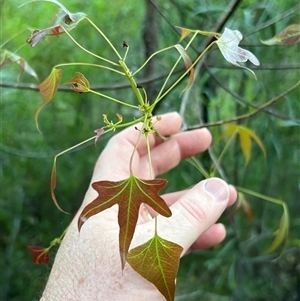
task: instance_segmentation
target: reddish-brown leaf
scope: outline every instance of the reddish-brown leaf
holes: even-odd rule
[[[154,237],[145,243],[129,251],[127,261],[133,269],[146,279],[155,285],[157,288],[168,301],[173,301],[175,293],[175,281],[179,266],[180,256],[183,250],[181,246],[155,235]]]
[[[184,62],[187,71],[188,69],[189,71],[189,79],[188,83],[184,89],[183,89],[182,93],[186,91],[192,84],[194,79],[194,68],[191,68],[193,63],[185,49],[180,44],[176,44],[174,47],[177,49],[181,56]]]
[[[244,194],[244,193],[239,192],[238,195],[238,200],[236,204],[235,209],[230,213],[228,217],[231,218],[239,211],[242,210],[246,217],[248,223],[250,223],[252,219],[253,215],[252,209],[250,204],[247,200]]]
[[[94,130],[95,135],[96,133],[95,142],[95,146],[97,142],[100,137],[105,131],[103,128],[99,128],[99,129]]]
[[[54,0],[45,0],[51,2],[59,6],[60,10],[55,15],[53,26],[43,29],[39,30],[37,29],[33,31],[33,32],[26,41],[32,48],[41,40],[45,37],[50,36],[57,36],[73,29],[77,26],[79,22],[83,20],[86,14],[81,12],[72,13],[64,6],[58,1]],[[26,4],[37,1],[38,0],[33,0],[25,3],[19,7],[21,7]]]
[[[300,24],[292,24],[285,28],[284,30],[277,34],[275,36],[268,40],[261,41],[263,44],[271,46],[274,45],[292,45],[300,42]]]
[[[46,104],[50,102],[55,95],[62,77],[63,71],[60,69],[53,68],[50,74],[47,79],[46,79],[39,85],[39,89],[40,93],[44,96],[44,104],[40,107],[38,109],[35,114],[35,122],[38,129],[39,129],[38,121],[38,117],[41,111]]]
[[[68,80],[65,84],[67,85],[71,85],[72,89],[76,92],[81,93],[85,93],[90,91],[90,84],[89,82],[83,74],[79,72],[76,72],[72,79]]]
[[[48,263],[50,258],[49,255],[49,250],[50,249],[37,246],[28,246],[28,249],[33,256],[33,262],[36,264],[44,263],[46,264]]]
[[[119,250],[123,269],[124,268],[130,244],[134,233],[138,218],[140,205],[144,203],[153,208],[158,213],[169,218],[171,215],[171,211],[163,199],[158,194],[161,189],[165,187],[167,181],[163,179],[144,180],[136,178],[132,175],[127,179],[115,182],[109,181],[103,181],[95,182],[91,185],[99,194],[95,200],[84,208],[78,220],[78,227],[80,231],[83,224],[92,216],[116,204],[119,206],[118,221],[120,229],[119,234]]]

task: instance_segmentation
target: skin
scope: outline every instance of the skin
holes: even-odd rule
[[[117,215],[118,207],[114,206],[92,217],[84,224],[79,234],[77,227],[78,216],[85,206],[94,200],[98,194],[90,186],[83,201],[82,205],[70,226],[61,244],[56,256],[46,287],[40,300],[45,301],[59,300],[70,301],[128,301],[164,301],[165,299],[154,286],[138,274],[127,264],[122,272],[118,244],[118,230]],[[237,196],[235,189],[220,179],[214,178],[200,182],[191,189],[163,195],[173,214],[170,218],[158,217],[158,234],[163,238],[179,244],[184,248],[183,255],[193,250],[207,248],[219,243],[223,240],[226,234],[224,226],[216,222],[226,207],[233,204]],[[175,167],[181,160],[205,151],[209,146],[212,139],[208,130],[202,129],[180,133],[181,119],[177,113],[171,113],[162,116],[162,120],[155,125],[162,136],[172,136],[168,141],[162,142],[154,135],[149,136],[151,148],[152,166],[152,172],[155,177]],[[126,179],[129,175],[129,165],[130,159],[140,132],[131,127],[114,136],[102,152],[96,164],[91,183],[101,180],[109,180],[116,181]],[[131,246],[133,248],[145,242],[154,235],[154,219],[150,216],[156,214],[152,211],[145,212],[145,208],[141,208],[138,223]],[[143,137],[132,160],[132,170],[134,175],[143,179],[149,179],[150,173],[145,139]]]

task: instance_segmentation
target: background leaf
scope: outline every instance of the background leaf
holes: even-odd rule
[[[231,136],[237,134],[239,135],[239,139],[241,148],[244,156],[246,160],[246,164],[248,163],[251,157],[251,148],[252,144],[251,142],[251,138],[255,140],[255,141],[263,152],[264,156],[266,156],[266,152],[263,144],[259,137],[251,130],[250,129],[240,125],[230,124],[226,126],[226,130],[221,134],[220,139],[225,138],[223,137]]]
[[[133,249],[128,253],[127,260],[131,267],[143,277],[155,285],[168,301],[173,301],[175,293],[175,281],[179,266],[180,256],[183,250],[182,247],[172,242],[165,240],[156,234],[154,237],[145,243]]]
[[[282,31],[270,39],[266,40],[261,40],[262,43],[266,45],[272,46],[273,45],[292,45],[298,43],[300,40],[300,24],[292,24],[294,25],[290,25],[287,27]]]

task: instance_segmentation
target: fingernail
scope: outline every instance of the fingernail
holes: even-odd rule
[[[216,178],[212,178],[207,180],[204,186],[204,188],[206,191],[208,193],[216,200],[221,202],[229,199],[229,190],[228,186],[223,180]]]

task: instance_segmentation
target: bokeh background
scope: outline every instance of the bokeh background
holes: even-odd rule
[[[0,300],[21,301],[39,300],[52,265],[34,265],[27,245],[47,246],[51,240],[59,235],[70,221],[70,217],[57,210],[51,199],[50,178],[53,159],[56,154],[92,136],[94,129],[103,126],[102,113],[113,119],[118,112],[127,120],[138,117],[137,113],[91,94],[77,94],[65,86],[61,87],[54,100],[43,109],[39,118],[42,135],[37,131],[34,121],[35,110],[44,102],[36,86],[48,76],[53,66],[60,63],[82,62],[99,63],[97,59],[80,50],[66,35],[45,39],[33,48],[25,43],[32,29],[49,27],[57,7],[49,2],[35,2],[19,7],[24,1],[2,0],[0,5],[1,13],[1,44],[3,48],[16,53],[26,60],[38,74],[39,82],[25,72],[18,81],[19,65],[7,63],[1,70],[1,212],[0,216],[1,234],[1,269]],[[176,110],[181,113],[184,121],[183,130],[199,124],[221,120],[253,112],[255,106],[260,106],[297,83],[300,77],[299,44],[287,46],[265,46],[259,40],[269,39],[290,24],[300,23],[300,5],[294,0],[253,1],[147,0],[82,1],[69,0],[62,3],[72,12],[83,11],[97,24],[121,53],[124,40],[130,45],[127,62],[132,71],[136,70],[150,54],[157,50],[177,43],[180,36],[174,26],[222,32],[225,27],[241,31],[245,37],[241,45],[255,54],[262,64],[257,67],[247,63],[256,73],[257,81],[245,70],[235,68],[225,61],[215,46],[206,58],[189,93],[181,94],[185,81],[163,100],[156,110],[157,114]],[[299,125],[300,113],[300,89],[298,88],[264,111],[240,122],[258,135],[264,144],[267,154],[265,158],[258,146],[253,142],[250,161],[247,165],[237,138],[223,156],[220,167],[221,175],[230,183],[273,198],[286,202],[290,216],[289,232],[285,244],[271,254],[263,254],[274,238],[274,233],[280,226],[282,207],[247,194],[246,199],[252,211],[252,220],[241,210],[229,218],[232,209],[228,209],[221,218],[229,233],[223,243],[210,249],[195,252],[182,259],[177,282],[176,300],[190,301],[207,300],[216,301],[245,300],[300,301],[300,208],[299,204],[300,138]],[[102,136],[96,147],[91,142],[58,158],[56,195],[62,208],[69,212],[76,212],[88,186],[95,161],[110,136]],[[72,77],[75,71],[82,72],[100,92],[134,104],[135,98],[125,79],[111,72],[91,67],[65,67],[62,83]],[[178,57],[176,49],[156,56],[148,66],[137,75],[137,80],[147,91],[149,100],[153,100],[160,88],[166,75]],[[101,36],[85,20],[70,34],[87,49],[112,60],[117,59]],[[172,191],[189,187],[204,178],[200,172],[185,160],[172,171],[163,176],[170,181],[165,191]],[[214,140],[210,151],[198,157],[204,167],[210,171],[228,141],[219,138],[225,127],[211,127]],[[198,36],[188,54],[194,59],[204,48],[208,39]],[[176,80],[176,74],[170,80]]]

